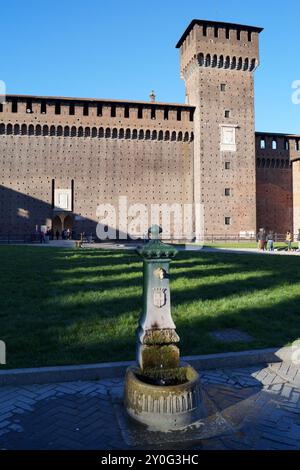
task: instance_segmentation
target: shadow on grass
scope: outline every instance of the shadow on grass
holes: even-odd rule
[[[142,303],[142,264],[139,258],[132,252],[89,250],[70,250],[49,248],[0,247],[0,254],[2,267],[0,324],[1,338],[6,341],[8,350],[8,367],[65,364],[133,359],[135,352],[135,331]],[[300,318],[298,312],[300,296],[300,272],[297,258],[287,257],[268,257],[260,258],[246,255],[196,252],[180,252],[171,265],[171,281],[173,313],[182,342],[181,346],[184,354],[196,354],[276,346],[281,346],[296,339],[300,329]],[[209,335],[210,331],[223,328],[238,328],[250,334],[254,338],[252,343],[219,343]],[[264,291],[268,291],[272,307],[261,302]],[[283,289],[281,299],[276,292],[280,286],[289,286],[288,294]]]

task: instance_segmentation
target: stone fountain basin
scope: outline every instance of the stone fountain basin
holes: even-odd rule
[[[206,416],[202,393],[200,385],[200,377],[196,370],[188,364],[182,364],[186,371],[186,382],[176,385],[155,385],[142,381],[142,371],[137,367],[129,367],[126,372],[125,381],[124,405],[127,412],[133,419],[143,424],[148,426],[149,430],[167,432],[181,429],[194,423],[198,420]]]

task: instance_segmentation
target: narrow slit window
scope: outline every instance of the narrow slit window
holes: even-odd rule
[[[180,121],[181,121],[181,109],[178,109],[177,112],[177,120]]]
[[[152,106],[151,109],[151,119],[155,119],[156,117],[156,110],[154,106]]]
[[[221,82],[220,89],[223,93],[224,92],[226,91],[226,84],[222,83]]]
[[[225,193],[224,191],[225,195],[226,196],[230,196],[231,195],[231,191],[230,188],[225,188]]]
[[[261,149],[265,149],[266,147],[266,140],[263,138],[261,138],[260,141],[260,147]]]
[[[27,113],[31,113],[33,112],[32,109],[32,102],[31,100],[27,100],[26,105],[26,111]]]
[[[115,105],[111,105],[111,117],[116,117],[116,106]]]
[[[47,106],[46,101],[42,100],[44,101],[41,101],[40,109],[41,113],[42,114],[46,114],[47,110]]]
[[[71,182],[71,210],[73,213],[74,209],[74,179],[72,179]]]
[[[272,141],[272,148],[273,150],[277,150],[277,141],[278,140],[274,139]]]
[[[61,115],[61,107],[60,102],[56,102],[55,105],[55,114],[59,115],[60,113]]]
[[[75,115],[75,106],[72,102],[69,106],[69,115]]]
[[[129,118],[130,117],[129,112],[129,107],[127,104],[124,109],[124,116],[125,118]]]
[[[138,119],[142,119],[143,117],[143,109],[140,105],[138,108]]]
[[[225,225],[231,225],[231,218],[229,217],[225,217],[225,221],[224,219]]]
[[[89,114],[89,105],[88,103],[84,103],[83,108],[83,114],[84,116],[88,116]]]
[[[13,100],[12,103],[12,113],[17,113],[18,111],[18,105],[17,100]]]
[[[98,103],[97,106],[97,114],[98,118],[100,116],[102,116],[102,105]]]
[[[164,120],[168,120],[169,118],[169,110],[170,109],[166,108],[164,110]]]
[[[54,208],[55,200],[55,181],[56,180],[52,179],[52,202],[51,206],[52,204],[52,209]]]
[[[225,118],[230,118],[230,110],[225,110]]]
[[[230,169],[230,163],[231,162],[227,161],[225,163],[225,169],[228,170]]]

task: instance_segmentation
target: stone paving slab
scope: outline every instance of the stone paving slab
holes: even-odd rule
[[[124,438],[124,429],[120,424],[113,397],[122,395],[123,379],[119,378],[90,381],[78,381],[40,385],[9,386],[0,388],[0,449],[14,450],[19,449],[104,449],[108,450],[138,448],[158,448],[157,436],[142,441],[138,439],[134,442]],[[181,448],[206,449],[287,449],[300,450],[300,384],[298,384],[299,366],[286,362],[286,363],[238,368],[223,368],[199,371],[205,394],[214,408],[214,413],[226,423],[225,432],[221,432],[209,438],[203,434],[196,439],[191,438],[182,444]],[[161,448],[166,449],[174,445],[160,435]]]

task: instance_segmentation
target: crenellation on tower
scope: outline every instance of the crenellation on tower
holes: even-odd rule
[[[199,62],[200,65],[211,67],[253,71],[259,64],[259,33],[264,29],[255,27],[227,23],[223,23],[200,20],[193,20],[179,41],[176,47],[180,49],[180,65],[181,77],[184,78],[194,62]]]

